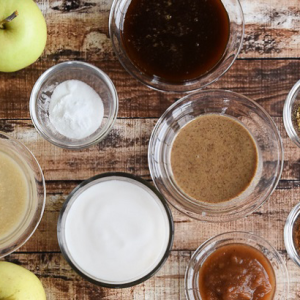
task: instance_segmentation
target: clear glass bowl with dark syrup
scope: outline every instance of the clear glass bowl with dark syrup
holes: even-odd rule
[[[161,1],[153,0],[114,0],[110,14],[109,29],[114,51],[123,67],[134,77],[147,86],[157,90],[168,92],[189,92],[201,89],[219,79],[232,65],[241,49],[244,31],[244,21],[243,12],[239,0],[186,0],[182,1],[166,0]]]

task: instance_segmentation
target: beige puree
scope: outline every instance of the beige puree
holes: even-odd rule
[[[23,172],[16,162],[8,155],[0,151],[0,240],[4,238],[14,231],[18,227],[22,221],[25,215],[29,200],[28,193],[28,187],[27,182],[25,176]]]
[[[198,117],[183,127],[175,138],[171,151],[171,167],[175,181],[182,191],[192,198],[201,201],[212,203],[217,203],[227,201],[236,197],[244,191],[250,184],[256,173],[258,162],[258,154],[255,142],[246,128],[232,118],[215,114],[209,114]]]

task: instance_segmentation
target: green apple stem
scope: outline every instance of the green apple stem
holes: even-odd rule
[[[1,21],[0,22],[0,29],[1,29],[5,28],[5,24],[12,21],[13,20],[18,16],[18,11],[14,11],[16,12],[13,12],[10,16],[5,19]]]

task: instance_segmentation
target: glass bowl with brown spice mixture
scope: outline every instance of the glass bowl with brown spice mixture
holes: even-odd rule
[[[283,113],[283,117],[284,125],[288,135],[293,142],[299,147],[300,147],[300,79],[293,87],[290,91],[286,99],[284,106]]]
[[[286,221],[285,227],[284,230],[284,240],[286,249],[289,256],[300,268],[300,203],[298,203],[291,211]]]

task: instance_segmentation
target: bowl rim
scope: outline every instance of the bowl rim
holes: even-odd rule
[[[38,132],[44,139],[58,147],[65,149],[74,150],[78,150],[87,148],[93,145],[97,144],[105,138],[111,130],[114,125],[115,124],[119,108],[119,101],[117,91],[115,85],[107,74],[97,67],[91,64],[85,62],[75,61],[68,61],[59,63],[51,67],[44,72],[38,79],[34,85],[30,96],[29,107],[30,115],[32,122],[34,126]],[[112,95],[113,108],[113,112],[109,118],[109,125],[106,130],[99,135],[95,140],[89,141],[84,144],[78,145],[71,145],[55,141],[47,134],[43,130],[45,127],[43,123],[39,122],[39,118],[37,118],[37,112],[35,108],[37,101],[37,95],[42,85],[48,78],[51,73],[55,73],[57,68],[64,68],[73,67],[76,66],[83,66],[87,69],[93,70],[95,72],[103,79],[103,81],[110,91]]]
[[[251,232],[241,231],[227,231],[229,232],[224,232],[211,237],[205,241],[196,249],[192,255],[185,272],[184,283],[184,287],[185,291],[186,299],[190,300],[194,300],[194,298],[190,298],[188,291],[195,289],[189,287],[190,283],[188,281],[189,272],[192,268],[192,264],[195,259],[201,257],[199,252],[207,252],[208,248],[215,242],[223,242],[233,238],[233,242],[229,244],[240,244],[249,245],[245,242],[234,242],[234,239],[241,238],[239,239],[250,240],[256,241],[260,246],[263,242],[267,247],[268,245],[268,250],[273,254],[280,266],[284,274],[283,274],[286,280],[285,285],[286,283],[286,299],[288,298],[289,286],[289,273],[286,265],[283,259],[277,250],[273,247],[269,241],[258,235]],[[276,274],[272,264],[267,257],[266,257],[271,265],[276,277]],[[250,245],[249,246],[254,248],[260,251],[260,250]],[[199,300],[202,300],[201,295]]]
[[[113,0],[113,2],[110,10],[109,19],[109,34],[112,44],[113,50],[118,60],[126,71],[134,78],[146,86],[156,91],[167,93],[176,93],[187,94],[195,92],[201,90],[205,88],[209,85],[217,81],[230,69],[240,53],[243,45],[245,33],[245,18],[242,6],[240,0],[234,0],[237,2],[237,6],[240,12],[241,22],[241,33],[239,46],[233,57],[232,61],[230,63],[224,71],[214,79],[208,82],[200,87],[195,87],[191,89],[185,90],[181,90],[178,88],[183,86],[181,84],[168,83],[162,82],[163,85],[167,84],[174,88],[171,90],[165,89],[157,86],[156,81],[150,80],[152,81],[147,82],[132,72],[131,71],[120,57],[116,46],[113,38],[114,34],[112,29],[114,16],[116,10],[117,4],[121,1],[125,1],[123,0]],[[197,78],[190,84],[184,85],[184,86],[189,87],[200,79],[208,73],[206,73],[201,76]],[[208,72],[216,69],[223,60],[224,57],[222,56],[221,60],[210,70]],[[130,59],[129,60],[130,62],[135,69],[139,72],[141,71],[132,63]],[[126,1],[131,1],[133,0],[124,0]],[[225,54],[226,48],[223,54]]]
[[[108,172],[106,173],[98,174],[82,182],[74,188],[68,196],[63,205],[60,212],[57,225],[57,235],[59,246],[61,250],[63,256],[73,270],[83,278],[88,281],[94,284],[102,287],[111,288],[125,288],[134,286],[143,282],[147,280],[153,276],[157,272],[158,272],[167,260],[171,252],[173,246],[174,236],[174,232],[175,228],[172,213],[164,197],[155,187],[145,180],[138,176],[123,172]],[[168,219],[169,229],[169,237],[167,246],[163,256],[154,269],[153,269],[147,274],[140,278],[130,282],[124,283],[117,283],[113,284],[95,280],[91,278],[80,270],[71,260],[66,249],[68,247],[64,243],[63,235],[64,233],[64,228],[63,217],[65,212],[68,207],[69,203],[72,199],[75,194],[82,188],[88,184],[99,179],[108,178],[110,177],[120,177],[127,178],[131,180],[136,181],[144,185],[154,193],[161,202],[166,213]]]
[[[299,80],[293,85],[292,89],[289,92],[286,98],[283,109],[283,121],[285,129],[290,139],[299,147],[300,147],[300,138],[296,132],[296,131],[292,123],[292,113],[293,105],[297,96],[299,95],[300,91],[300,80]]]
[[[9,251],[8,249],[5,253],[5,249],[0,249],[1,251],[0,258],[2,258],[14,252],[24,245],[32,236],[34,234],[40,223],[44,213],[46,202],[46,187],[44,175],[40,165],[36,158],[30,149],[21,142],[15,138],[12,137],[8,135],[4,132],[0,131],[0,136],[4,136],[7,140],[10,140],[17,144],[18,144],[28,152],[28,153],[35,163],[39,171],[39,175],[41,176],[41,180],[43,188],[43,200],[41,208],[41,210],[38,215],[38,219],[35,225],[32,230],[28,233],[23,235],[19,238],[23,240],[14,247],[13,248],[9,247]],[[22,239],[23,236],[24,238]]]
[[[300,267],[300,255],[298,254],[294,244],[293,235],[293,231],[294,225],[297,220],[300,216],[300,203],[299,203],[293,207],[288,216],[285,223],[284,230],[284,242],[286,250],[288,255],[295,264],[299,267]]]
[[[280,133],[272,117],[268,114],[266,110],[255,101],[242,94],[228,90],[216,89],[206,89],[190,94],[186,95],[172,104],[172,105],[168,107],[158,120],[153,129],[149,140],[148,153],[148,163],[151,177],[157,189],[161,192],[156,179],[155,172],[156,168],[152,158],[152,152],[153,146],[156,142],[155,136],[160,129],[160,127],[169,113],[182,105],[182,103],[191,97],[200,96],[207,94],[213,93],[222,94],[228,95],[228,99],[231,95],[235,95],[237,97],[242,98],[251,103],[260,110],[261,110],[271,125],[277,140],[279,153],[278,152],[278,156],[277,177],[273,184],[272,188],[263,200],[259,203],[255,205],[244,214],[240,216],[231,216],[225,220],[221,220],[211,218],[206,220],[203,216],[192,211],[188,211],[188,213],[178,205],[174,205],[174,203],[169,201],[168,197],[165,197],[169,203],[175,208],[184,214],[190,217],[204,222],[215,223],[223,223],[232,221],[243,218],[251,214],[262,206],[270,197],[276,188],[281,177],[283,169],[284,161],[284,149]],[[196,100],[190,100],[191,103]],[[175,200],[176,204],[177,202],[176,198]]]

